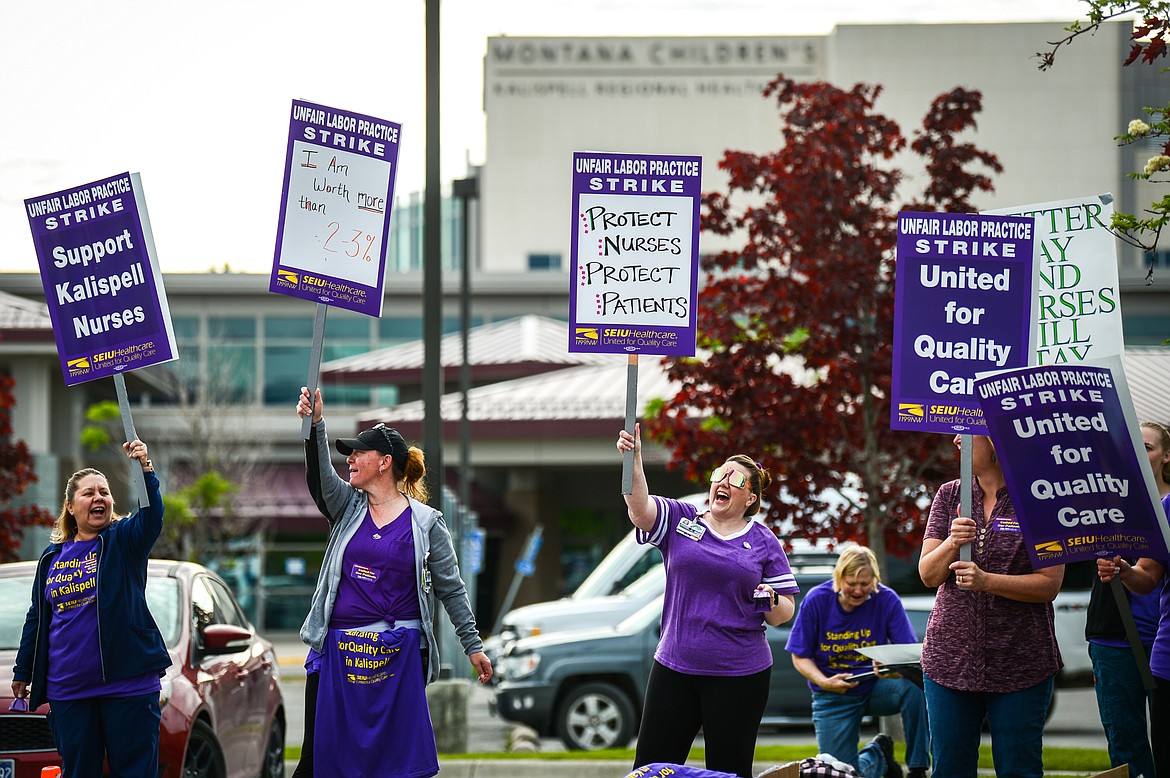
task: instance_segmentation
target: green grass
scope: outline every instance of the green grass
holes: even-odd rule
[[[619,761],[633,764],[634,749],[608,749],[595,751],[508,752],[502,751],[440,755],[440,762],[453,759],[464,760],[534,759],[553,761]],[[1103,750],[1060,747],[1045,747],[1044,762],[1046,770],[1088,775],[1108,769],[1109,761],[1107,752]],[[755,762],[779,764],[804,758],[816,754],[816,743],[760,746],[756,749]],[[990,746],[985,745],[980,748],[979,767],[985,769],[993,768]],[[299,761],[301,746],[286,746],[286,760]],[[703,749],[693,749],[690,756],[692,762],[703,763]],[[896,756],[904,761],[904,744],[897,743]]]

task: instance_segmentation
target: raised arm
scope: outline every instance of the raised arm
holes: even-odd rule
[[[163,528],[164,506],[159,481],[155,472],[155,468],[149,457],[147,445],[138,438],[133,441],[123,443],[123,448],[129,458],[137,461],[143,472],[149,505],[141,508],[129,517],[132,521],[127,523],[123,536],[144,556],[149,555]]]
[[[657,515],[657,506],[650,496],[642,462],[640,432],[640,423],[635,423],[633,435],[624,430],[620,430],[616,448],[623,454],[627,451],[633,451],[633,476],[631,494],[623,495],[627,505],[629,518],[635,527],[648,532],[653,528]]]
[[[310,438],[305,442],[307,487],[319,511],[331,524],[342,515],[346,504],[352,495],[353,490],[337,473],[331,463],[329,444],[323,417],[323,402],[320,388],[316,390],[314,401],[310,406],[308,388],[302,387],[297,406],[297,414],[303,418],[312,415]]]

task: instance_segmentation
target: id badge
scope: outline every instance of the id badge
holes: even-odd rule
[[[696,522],[686,518],[682,518],[679,523],[676,530],[679,534],[692,540],[697,541],[702,538],[706,530],[703,526]]]
[[[360,564],[354,563],[351,568],[351,575],[352,579],[372,582],[377,581],[379,577],[379,572],[373,568]]]

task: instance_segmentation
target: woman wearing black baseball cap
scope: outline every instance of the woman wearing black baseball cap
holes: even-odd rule
[[[397,431],[382,424],[335,442],[349,469],[349,482],[340,477],[331,464],[320,389],[311,404],[308,390],[303,387],[296,411],[302,417],[313,417],[310,437],[306,444],[307,481],[312,498],[330,525],[330,534],[310,610],[299,635],[311,647],[306,662],[305,742],[294,778],[361,775],[400,776],[433,776],[439,771],[437,755],[424,687],[439,677],[439,659],[432,624],[434,595],[440,598],[481,684],[492,677],[492,668],[481,642],[449,534],[441,513],[427,505],[424,452],[409,445]]]

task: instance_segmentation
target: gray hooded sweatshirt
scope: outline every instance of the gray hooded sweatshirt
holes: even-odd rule
[[[348,543],[356,533],[368,510],[368,498],[366,493],[351,486],[339,476],[330,461],[330,449],[324,420],[312,425],[310,438],[306,443],[306,472],[309,489],[319,509],[330,524],[330,533],[321,569],[308,614],[299,633],[304,643],[322,652],[342,573],[343,554]],[[441,601],[467,656],[484,650],[460,572],[451,537],[440,511],[408,497],[411,510],[417,592],[424,636],[423,645],[429,650],[427,684],[439,679],[439,653],[433,627],[433,592]]]

